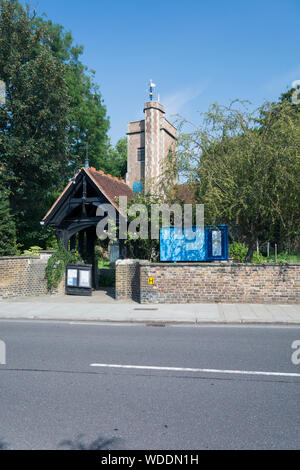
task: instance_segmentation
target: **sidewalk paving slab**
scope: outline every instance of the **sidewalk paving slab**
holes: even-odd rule
[[[219,303],[201,304],[141,304],[134,302],[125,302],[115,301],[111,298],[107,301],[102,300],[107,298],[101,294],[99,296],[89,297],[57,296],[45,296],[4,300],[0,300],[0,319],[23,319],[79,321],[124,322],[161,323],[176,323],[199,324],[209,323],[214,324],[283,324],[300,325],[300,304],[285,305],[271,304],[223,304]]]

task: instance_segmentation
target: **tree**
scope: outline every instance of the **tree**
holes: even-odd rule
[[[8,256],[15,255],[17,251],[16,246],[16,229],[14,221],[10,211],[9,199],[2,189],[0,192],[0,256]]]
[[[106,163],[105,161],[102,168],[105,172],[109,172],[113,176],[124,178],[126,174],[127,170],[127,137],[122,137],[124,138],[119,139],[114,148],[111,144],[108,151],[108,157]]]
[[[181,163],[190,181],[197,184],[197,200],[205,205],[205,218],[207,224],[228,223],[238,228],[239,238],[247,244],[248,250],[246,260],[250,262],[257,240],[266,241],[280,233],[281,242],[284,238],[299,236],[300,204],[300,119],[291,108],[290,103],[284,101],[277,103],[267,103],[251,114],[244,105],[236,103],[228,107],[213,105],[205,115],[202,125],[191,132],[181,134]]]
[[[0,53],[0,76],[6,85],[6,104],[0,108],[0,157],[3,168],[2,177],[4,187],[9,190],[11,209],[16,221],[18,238],[24,245],[37,244],[32,234],[38,231],[40,221],[51,193],[57,185],[58,175],[66,173],[68,161],[65,150],[68,107],[68,93],[64,77],[65,67],[51,52],[42,40],[43,30],[35,26],[34,17],[22,8],[18,2],[1,0],[0,31],[1,44]]]
[[[65,32],[62,26],[46,21],[22,6],[17,0],[0,0],[0,79],[4,81],[6,86],[6,104],[0,107],[0,144],[1,186],[9,191],[11,210],[16,222],[18,240],[27,248],[32,245],[45,246],[51,233],[47,230],[41,228],[39,222],[76,169],[84,164],[87,143],[89,147],[90,165],[100,168],[106,163],[108,152],[108,140],[107,133],[109,122],[99,89],[94,83],[94,75],[79,60],[83,47],[74,46],[71,33]]]
[[[67,31],[60,25],[54,24],[49,20],[46,21],[41,18],[36,18],[36,24],[45,30],[44,41],[48,46],[54,56],[60,60],[65,66],[65,79],[68,91],[69,99],[69,108],[68,119],[70,124],[68,131],[68,153],[70,162],[70,170],[74,171],[77,168],[84,165],[87,143],[88,147],[90,165],[100,169],[102,169],[107,160],[109,149],[109,142],[107,134],[110,124],[99,88],[95,83],[95,72],[87,68],[80,60],[83,50],[82,46],[74,45],[71,32]]]

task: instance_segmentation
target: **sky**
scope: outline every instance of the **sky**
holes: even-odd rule
[[[111,126],[109,134],[114,145],[119,138],[126,136],[127,121],[143,119],[143,104],[148,98],[148,85],[150,77],[157,86],[157,92],[166,111],[167,118],[172,122],[177,114],[196,124],[200,121],[199,112],[205,112],[212,103],[217,102],[226,106],[234,99],[249,100],[255,108],[267,100],[277,99],[281,93],[291,87],[293,81],[300,80],[300,0],[117,0],[30,0],[39,15],[45,13],[49,19],[71,31],[75,43],[85,46],[81,61],[96,72],[95,79],[100,88],[110,121]]]

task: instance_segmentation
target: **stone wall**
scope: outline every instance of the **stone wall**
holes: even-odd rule
[[[214,263],[152,263],[141,261],[138,266],[136,261],[132,265],[126,261],[116,266],[116,284],[117,298],[130,298],[132,291],[136,299],[143,304],[152,303],[211,303],[219,302],[230,303],[274,303],[283,304],[300,303],[300,264],[233,264],[224,262]],[[149,285],[149,278],[153,278],[154,283]],[[137,287],[137,280],[139,280],[139,291]]]
[[[131,300],[140,301],[140,282],[139,261],[127,259],[128,260],[116,260],[116,271],[115,292],[115,296],[117,300]]]
[[[45,279],[45,269],[47,262],[47,257],[43,258],[37,257],[29,257],[22,256],[18,257],[0,257],[0,298],[18,297],[25,296],[47,294],[47,283]]]

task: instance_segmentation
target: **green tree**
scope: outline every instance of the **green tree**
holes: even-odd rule
[[[16,244],[16,229],[14,221],[10,211],[9,199],[8,198],[4,191],[0,191],[0,256],[6,256],[15,255],[17,251]]]
[[[104,171],[109,173],[113,176],[124,178],[126,174],[127,170],[127,137],[119,139],[114,147],[110,144],[108,152],[108,157],[102,168]]]
[[[94,73],[86,68],[81,62],[82,47],[74,45],[71,33],[64,31],[63,27],[37,16],[16,0],[0,0],[0,79],[4,81],[6,86],[6,104],[0,107],[0,145],[1,183],[3,188],[9,190],[11,209],[16,221],[18,241],[26,248],[33,245],[46,246],[51,233],[47,230],[41,228],[39,222],[76,169],[84,164],[87,143],[89,147],[90,165],[100,168],[106,165],[109,145],[107,134],[109,122],[99,89],[94,83]]]
[[[245,242],[248,248],[246,260],[251,261],[257,240],[264,241],[280,236],[280,241],[299,236],[300,204],[300,124],[299,115],[295,114],[289,102],[284,101],[277,103],[267,103],[251,114],[241,103],[227,107],[213,105],[205,115],[201,126],[181,135],[181,165],[191,182],[197,183],[197,200],[205,205],[205,223],[228,223],[236,227],[239,234],[239,241]]]
[[[66,128],[68,124],[68,90],[64,79],[65,67],[51,52],[42,40],[44,30],[36,27],[34,18],[15,1],[1,0],[0,31],[1,44],[0,51],[0,76],[6,85],[6,104],[0,108],[0,158],[3,169],[2,176],[3,184],[10,192],[11,209],[16,221],[18,239],[26,246],[37,244],[36,235],[39,231],[39,222],[46,208],[50,195],[57,186],[58,175],[66,174],[68,161],[65,149],[66,143]]]
[[[73,171],[78,167],[84,165],[87,143],[88,147],[90,165],[100,169],[102,169],[107,160],[109,145],[107,133],[110,125],[106,110],[99,87],[95,83],[95,72],[89,69],[81,62],[80,57],[83,52],[83,47],[74,44],[71,32],[67,31],[60,25],[52,23],[50,20],[45,21],[41,18],[36,18],[37,27],[45,29],[44,40],[54,56],[60,60],[65,66],[65,79],[68,91],[69,99],[69,108],[68,118],[69,122],[68,135],[68,152],[70,167]]]

